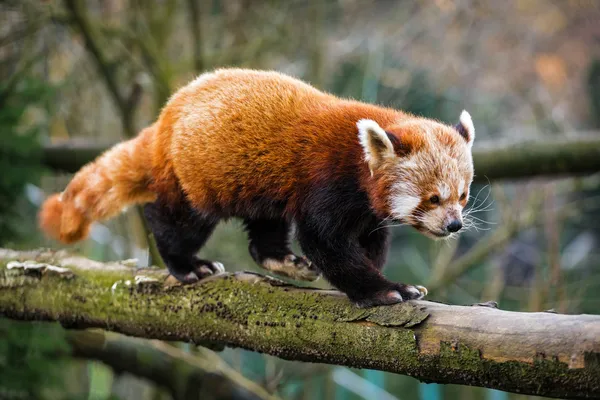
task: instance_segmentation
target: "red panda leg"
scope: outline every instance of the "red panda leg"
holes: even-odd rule
[[[371,260],[375,268],[382,270],[387,258],[390,242],[389,228],[377,223],[366,229],[364,233],[359,236],[359,242],[361,246],[365,251],[366,256]]]
[[[299,222],[298,229],[298,237],[303,251],[316,265],[330,283],[343,292],[359,307],[368,307],[380,305],[387,305],[413,299],[421,299],[426,293],[426,289],[421,287],[392,282],[386,279],[367,256],[359,241],[347,232],[336,232],[334,227],[321,227],[321,229],[314,229],[314,225]]]
[[[285,276],[293,279],[307,281],[314,281],[320,277],[320,272],[304,257],[296,256],[290,249],[289,243],[290,227],[289,222],[284,219],[245,219],[244,223],[248,232],[249,242],[249,252],[256,263],[263,268],[279,275]]]
[[[223,264],[197,258],[196,254],[212,233],[219,219],[215,217],[201,215],[193,209],[184,201],[176,205],[166,204],[160,200],[146,205],[144,209],[144,213],[157,244],[158,249],[169,270],[169,273],[182,283],[193,283],[207,276],[224,271]]]

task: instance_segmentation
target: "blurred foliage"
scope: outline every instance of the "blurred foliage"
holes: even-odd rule
[[[426,70],[411,70],[395,62],[388,62],[380,61],[383,65],[377,71],[370,71],[369,63],[372,53],[343,62],[338,68],[337,72],[333,74],[334,78],[329,88],[335,94],[345,97],[353,98],[402,110],[413,114],[446,121],[452,121],[457,118],[456,110],[459,106],[453,103],[449,95],[441,93],[434,88]],[[400,79],[393,80],[389,79],[383,79],[380,73],[384,66],[387,71],[393,71],[394,75]]]
[[[34,78],[25,78],[12,86],[0,85],[0,131],[2,135],[0,142],[0,173],[0,245],[17,242],[21,240],[35,228],[27,223],[28,218],[22,218],[24,213],[31,213],[32,209],[24,202],[19,202],[24,196],[24,188],[27,182],[33,183],[37,182],[41,176],[42,168],[40,163],[41,149],[39,138],[44,126],[44,121],[35,121],[34,109],[47,111],[51,109],[51,101],[54,91],[48,83]]]
[[[600,128],[600,58],[592,61],[590,65],[587,86],[590,103],[591,118],[595,128]]]

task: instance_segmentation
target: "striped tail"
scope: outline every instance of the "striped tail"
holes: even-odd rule
[[[151,144],[155,130],[153,125],[141,131],[137,137],[116,145],[77,172],[65,190],[59,194],[53,194],[43,203],[38,216],[39,226],[46,235],[64,243],[73,243],[86,238],[93,222],[112,218],[130,205],[155,201],[157,195],[148,189],[152,179],[150,174],[151,166]]]

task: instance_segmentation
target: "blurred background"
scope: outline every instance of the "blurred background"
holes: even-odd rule
[[[155,119],[169,95],[204,71],[224,66],[241,66],[287,72],[335,94],[395,107],[453,124],[463,108],[471,112],[477,131],[476,144],[527,138],[555,138],[581,132],[600,132],[600,2],[596,0],[433,0],[429,1],[381,0],[64,0],[0,0],[0,246],[18,249],[60,246],[43,238],[36,229],[36,211],[47,194],[62,190],[72,176],[52,169],[43,163],[45,147],[63,142],[108,145],[132,136]],[[600,306],[600,175],[583,177],[474,184],[470,201],[472,227],[455,240],[434,243],[408,228],[394,228],[393,244],[385,272],[390,279],[429,286],[431,300],[460,304],[497,300],[501,309],[525,311],[555,310],[562,313],[597,313]],[[66,345],[63,328],[52,324],[19,323],[0,318],[0,399],[170,399],[168,389],[94,361],[56,357],[56,348]],[[524,396],[465,386],[422,384],[413,378],[374,371],[287,361],[247,351],[228,348],[217,355],[242,374],[285,399],[520,399]],[[138,212],[134,210],[94,228],[90,239],[70,249],[97,260],[138,259],[141,266],[149,260],[147,239]],[[246,237],[236,221],[221,225],[201,253],[206,258],[222,261],[229,271],[257,269],[248,254]],[[206,352],[185,344],[172,344],[202,360],[213,359]],[[65,163],[77,159],[77,154],[64,154]]]

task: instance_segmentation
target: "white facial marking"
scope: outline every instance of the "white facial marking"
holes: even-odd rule
[[[459,183],[458,190],[458,194],[459,198],[464,193],[465,189],[465,180],[463,179],[461,179]]]
[[[404,218],[410,216],[418,205],[420,204],[420,198],[417,194],[418,192],[412,184],[404,182],[398,182],[393,185],[390,201],[391,213],[394,218]]]
[[[409,196],[411,195],[405,196],[400,195],[393,197],[391,202],[392,214],[395,218],[404,218],[412,214],[415,208],[419,205],[420,201],[419,197]]]
[[[438,187],[438,188],[440,194],[440,198],[444,201],[448,199],[450,197],[451,193],[450,186],[445,183],[441,183]]]
[[[442,229],[442,221],[444,220],[446,213],[445,209],[442,207],[438,207],[429,211],[424,215],[423,222],[426,228],[439,233]]]

